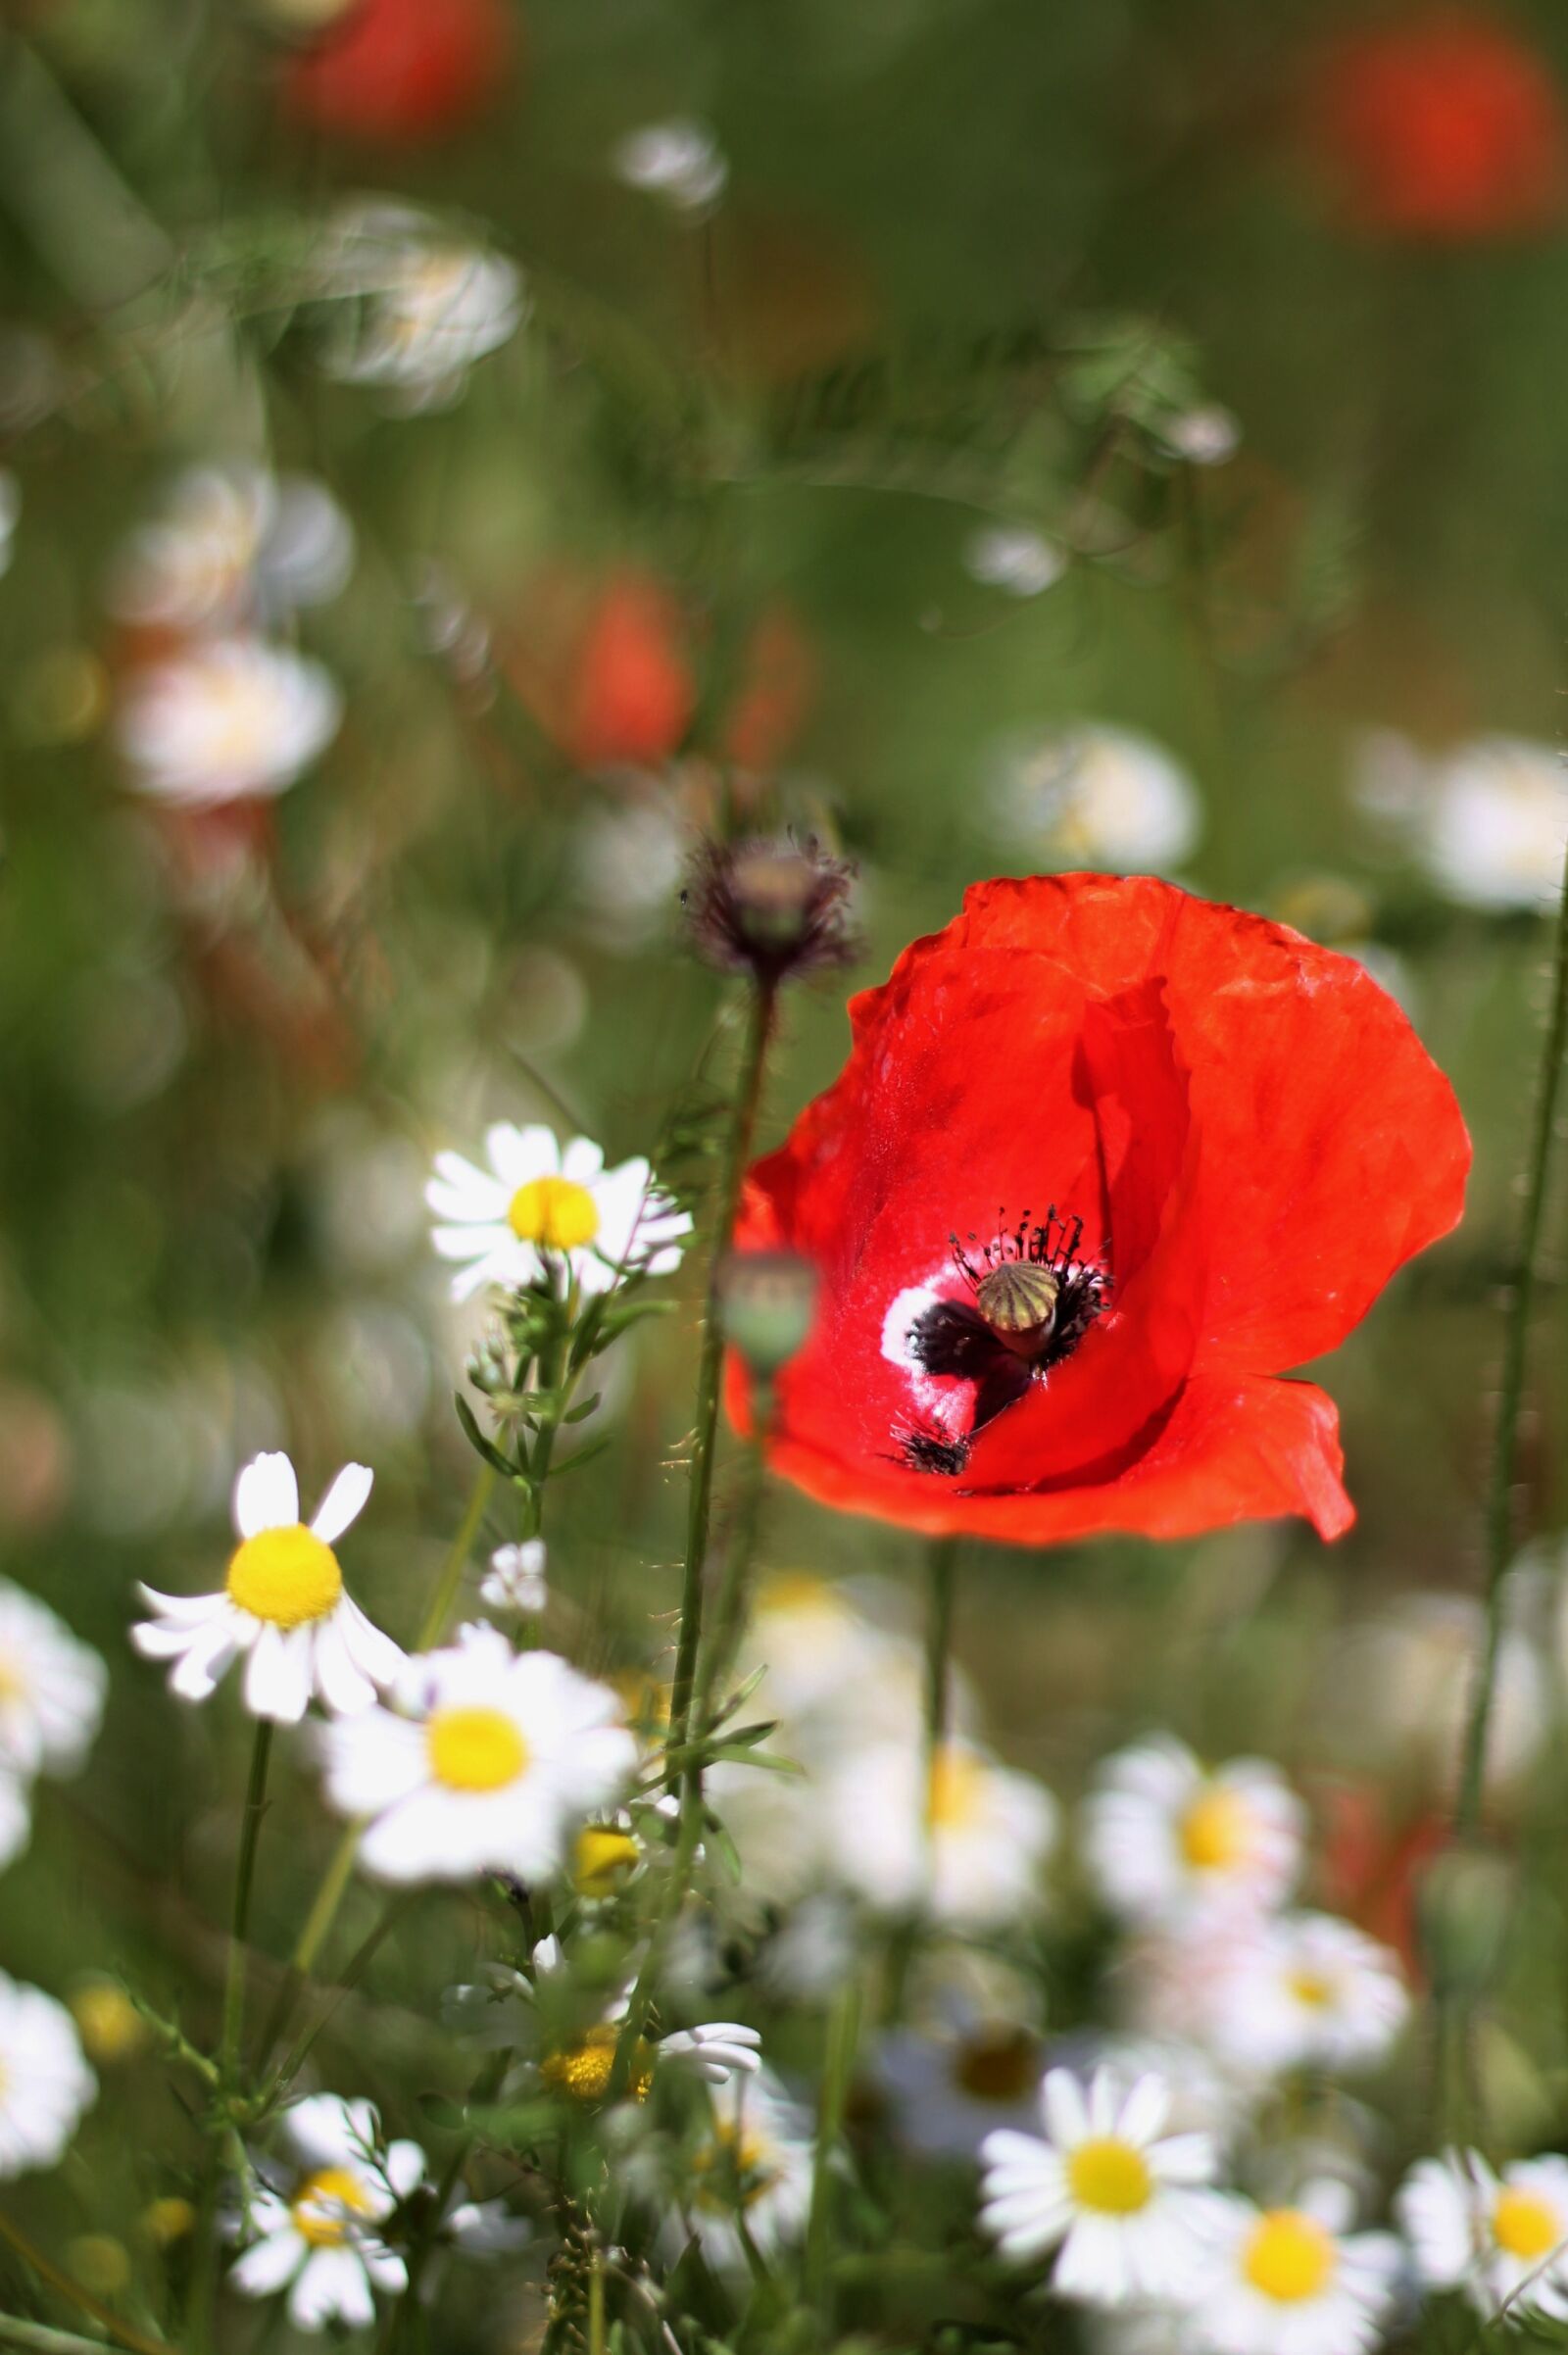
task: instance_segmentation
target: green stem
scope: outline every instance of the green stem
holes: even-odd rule
[[[1473,1834],[1480,1824],[1487,1747],[1501,1637],[1504,1583],[1515,1541],[1514,1489],[1528,1344],[1568,1021],[1568,861],[1566,858],[1555,925],[1549,1009],[1540,1061],[1522,1218],[1506,1312],[1502,1362],[1486,1520],[1487,1588],[1485,1631],[1463,1743],[1453,1831],[1458,1838]]]
[[[258,1840],[264,1813],[273,1727],[271,1720],[257,1719],[236,1866],[219,2075],[228,2086],[237,2073],[240,2060],[248,1956],[247,1936]]]
[[[413,1646],[416,1652],[427,1651],[443,1633],[452,1610],[498,1476],[492,1465],[481,1464],[474,1481],[464,1518],[445,1558],[441,1574]]]
[[[747,1579],[756,1546],[765,1483],[766,1440],[772,1417],[772,1385],[760,1379],[755,1383],[752,1401],[753,1431],[744,1450],[740,1491],[726,1549],[710,1640],[699,1666],[694,1715],[699,1739],[708,1730],[712,1696],[731,1664],[742,1639],[747,1615]]]
[[[941,1755],[948,1739],[951,1714],[951,1655],[958,1539],[948,1536],[933,1540],[929,1550],[924,1691],[924,1770],[921,1786],[921,1835],[929,1882],[932,1863],[933,1834],[932,1811]],[[883,2008],[885,2020],[892,2025],[902,2016],[908,1978],[921,1936],[925,1906],[917,1901],[889,1941]]]
[[[379,1947],[410,1903],[410,1892],[401,1892],[388,1903],[381,1916],[344,1967],[326,2003],[279,2065],[259,2101],[254,2123],[269,2115],[289,2089],[315,2043],[348,1994],[353,1990]]]
[[[168,2341],[144,2333],[120,2318],[47,2259],[8,2218],[0,2214],[0,2238],[57,2294],[97,2323],[110,2338],[135,2355],[177,2355]],[[36,2345],[55,2343],[74,2346],[83,2343],[55,2331],[31,2342]],[[0,2317],[0,2325],[15,2331],[17,2325],[13,2318]]]
[[[805,2292],[808,2303],[822,2317],[825,2328],[832,2322],[824,2310],[828,2283],[832,2165],[842,2130],[858,2036],[861,1992],[857,1981],[851,1978],[836,1997],[829,2021],[826,2054],[819,2102],[805,2264]]]

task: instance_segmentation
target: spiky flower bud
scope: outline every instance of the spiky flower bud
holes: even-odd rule
[[[723,971],[750,971],[760,983],[773,989],[787,976],[846,964],[858,954],[848,913],[853,868],[829,857],[810,838],[755,837],[732,843],[705,842],[697,854],[683,902],[699,955]]]

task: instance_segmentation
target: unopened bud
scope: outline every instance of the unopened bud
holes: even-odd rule
[[[816,1293],[815,1271],[807,1259],[790,1251],[732,1252],[726,1259],[720,1275],[720,1308],[725,1336],[754,1375],[767,1380],[788,1364],[808,1340],[813,1323]]]
[[[856,952],[847,910],[853,871],[845,864],[826,856],[814,842],[782,838],[754,838],[734,844],[706,843],[698,855],[684,900],[695,943],[706,960],[727,971],[748,971],[771,987],[790,974],[851,962]]]

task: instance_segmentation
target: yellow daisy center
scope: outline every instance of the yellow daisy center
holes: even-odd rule
[[[466,1792],[491,1791],[515,1781],[529,1765],[528,1745],[514,1720],[498,1709],[480,1706],[454,1706],[435,1710],[425,1723],[426,1756],[434,1779],[448,1789]]]
[[[714,2140],[697,2152],[692,2162],[696,2202],[707,2210],[718,2212],[751,2206],[774,2185],[781,2172],[765,2139],[753,2130],[741,2134],[727,2121],[716,2125]]]
[[[1280,2209],[1266,2212],[1254,2228],[1245,2247],[1242,2271],[1249,2283],[1271,2300],[1294,2305],[1318,2296],[1330,2282],[1337,2266],[1337,2249],[1331,2232],[1315,2219],[1299,2210]]]
[[[572,1882],[579,1894],[593,1899],[613,1895],[638,1862],[640,1850],[632,1835],[614,1828],[590,1826],[580,1831],[575,1843]]]
[[[1538,2194],[1512,2187],[1502,2188],[1493,2209],[1492,2230],[1495,2245],[1507,2254],[1530,2262],[1543,2258],[1564,2236],[1561,2222],[1551,2206]]]
[[[1332,1981],[1322,1972],[1304,1969],[1288,1973],[1287,1986],[1290,1992],[1302,2006],[1316,2010],[1327,2008],[1333,2002],[1335,1990]]]
[[[973,2036],[956,2048],[954,2061],[954,2080],[964,2092],[977,2100],[1004,2103],[1015,2100],[1033,2088],[1039,2077],[1039,2054],[1036,2040],[1026,2029],[1003,2026]]]
[[[1235,1791],[1216,1785],[1206,1788],[1187,1809],[1179,1826],[1179,1842],[1184,1861],[1195,1870],[1222,1872],[1236,1868],[1248,1855],[1251,1842],[1251,1814],[1244,1799]]]
[[[341,1570],[333,1550],[302,1523],[267,1530],[243,1541],[230,1559],[225,1581],[227,1594],[237,1608],[259,1619],[289,1630],[323,1616],[335,1606],[342,1592]]]
[[[927,1826],[933,1831],[955,1831],[970,1826],[979,1815],[985,1780],[982,1764],[966,1752],[951,1745],[939,1750],[931,1762],[927,1795]]]
[[[1153,2193],[1153,2180],[1144,2154],[1132,2145],[1114,2136],[1088,2138],[1073,2150],[1067,2160],[1068,2186],[1076,2206],[1106,2215],[1131,2215],[1147,2206]]]
[[[592,1195],[580,1184],[556,1176],[546,1176],[525,1183],[513,1195],[507,1213],[508,1222],[518,1239],[549,1250],[564,1252],[590,1245],[599,1233],[600,1215]]]
[[[591,2028],[578,2043],[543,2059],[539,2071],[547,2085],[586,2105],[603,2100],[608,2092],[620,2033],[615,2023],[604,2023]],[[639,2102],[646,2099],[653,2081],[653,2050],[644,2038],[636,2039],[624,2089],[628,2097]]]
[[[26,1685],[21,1665],[12,1657],[0,1652],[0,1704],[20,1700],[25,1695]]]
[[[329,2166],[310,2175],[300,2185],[291,2203],[291,2216],[296,2231],[311,2246],[337,2246],[346,2239],[351,2217],[368,2213],[370,2205],[362,2183],[347,2170]]]

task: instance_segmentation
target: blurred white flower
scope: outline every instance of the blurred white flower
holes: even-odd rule
[[[1376,731],[1361,740],[1352,776],[1352,795],[1368,814],[1400,834],[1443,893],[1461,905],[1495,910],[1538,908],[1554,899],[1560,886],[1568,832],[1568,764],[1556,746],[1499,734],[1468,740],[1432,758],[1393,731]]]
[[[562,1147],[552,1129],[498,1122],[485,1133],[488,1171],[448,1151],[438,1153],[424,1199],[444,1223],[432,1230],[432,1242],[441,1257],[465,1263],[453,1283],[453,1298],[462,1300],[487,1284],[520,1290],[563,1264],[583,1293],[607,1292],[627,1272],[665,1275],[678,1266],[692,1224],[689,1214],[673,1209],[653,1184],[649,1162],[639,1156],[606,1171],[602,1148],[581,1137]]]
[[[343,382],[384,387],[409,409],[448,407],[462,397],[471,366],[512,339],[527,314],[523,276],[510,261],[483,248],[454,243],[440,223],[412,209],[389,204],[354,208],[341,219],[325,262],[325,290],[337,299],[320,357],[324,371]]]
[[[309,476],[276,476],[261,466],[235,462],[188,467],[171,486],[161,515],[129,533],[111,569],[107,596],[112,611],[126,621],[186,631],[228,630],[285,616],[302,607],[330,601],[343,589],[354,564],[354,535],[349,519],[324,486]]]
[[[1165,1735],[1117,1753],[1102,1764],[1084,1809],[1083,1843],[1087,1863],[1104,1900],[1116,1913],[1139,1922],[1159,1922],[1198,1907],[1225,1905],[1276,1906],[1288,1896],[1299,1871],[1306,1810],[1276,1768],[1260,1758],[1239,1758],[1207,1771],[1186,1745]]]
[[[217,639],[131,673],[122,692],[118,720],[118,741],[139,790],[181,806],[201,808],[245,798],[274,796],[293,784],[335,737],[343,714],[340,691],[324,667],[293,652],[250,636]]]
[[[1265,2209],[1234,2193],[1214,2194],[1204,2217],[1204,2260],[1193,2298],[1196,2339],[1217,2355],[1366,2355],[1384,2336],[1401,2268],[1401,2248],[1393,2233],[1348,2232],[1350,2201],[1342,2184],[1308,2185],[1298,2205]]]
[[[383,1706],[321,1729],[328,1802],[346,1817],[371,1819],[360,1844],[361,1863],[373,1877],[394,1882],[466,1880],[489,1870],[535,1882],[561,1872],[571,1833],[582,1817],[614,1800],[635,1772],[636,1748],[612,1689],[584,1678],[560,1657],[543,1649],[516,1653],[498,1629],[478,1624],[463,1627],[453,1646],[409,1659],[393,1693],[398,1714]]]
[[[1212,2180],[1216,2158],[1208,2136],[1196,2134],[1166,2134],[1169,2093],[1158,2077],[1146,2076],[1127,2087],[1109,2071],[1100,2070],[1086,2085],[1065,2070],[1052,2070],[1041,2088],[1046,2138],[1002,2129],[984,2142],[981,2226],[1011,2263],[1033,2266],[1056,2250],[1050,2278],[1055,2293],[1072,2301],[1106,2307],[1181,2297],[1189,2290],[1200,2261],[1198,2229],[1206,2201],[1200,2188]]]
[[[995,766],[990,805],[999,830],[1031,856],[1116,872],[1166,872],[1178,866],[1194,849],[1201,832],[1202,807],[1191,777],[1166,750],[1147,737],[1119,727],[1086,723],[1066,730],[1015,736],[1001,749]]]
[[[480,1600],[492,1609],[513,1611],[532,1617],[543,1612],[548,1600],[545,1541],[537,1538],[499,1546],[491,1552],[487,1572],[479,1588]]]
[[[1233,413],[1219,404],[1204,404],[1184,413],[1168,422],[1162,430],[1167,448],[1190,464],[1202,466],[1218,466],[1229,462],[1241,444],[1242,432],[1240,422]]]
[[[1004,1767],[970,1743],[951,1741],[939,1751],[929,1771],[917,1743],[878,1743],[845,1757],[823,1792],[830,1849],[839,1879],[878,1910],[893,1913],[919,1909],[944,1922],[983,1928],[1027,1918],[1044,1905],[1043,1869],[1057,1840],[1058,1811],[1053,1794],[1033,1778]]]
[[[68,2010],[52,1997],[0,1972],[0,2180],[55,2165],[67,2150],[82,2114],[96,2097],[97,2082],[83,2056],[76,2031]]]
[[[672,916],[681,878],[691,853],[693,830],[668,804],[655,798],[589,811],[578,828],[572,853],[578,892],[594,922],[595,937],[609,947],[626,950],[644,946]]]
[[[334,1544],[359,1516],[369,1496],[373,1475],[364,1465],[350,1464],[335,1477],[308,1527],[301,1522],[296,1471],[286,1453],[260,1453],[240,1471],[233,1493],[233,1520],[240,1542],[230,1559],[223,1588],[215,1595],[171,1597],[142,1585],[137,1591],[157,1616],[132,1628],[132,1643],[146,1658],[173,1661],[170,1690],[188,1701],[206,1700],[237,1656],[247,1655],[244,1705],[256,1717],[289,1723],[300,1721],[313,1694],[337,1713],[364,1712],[403,1667],[404,1655],[360,1610],[345,1591]]]
[[[0,468],[0,577],[8,571],[13,558],[15,533],[21,515],[22,500],[20,485],[16,477],[9,469]]]
[[[27,1778],[42,1772],[67,1776],[79,1769],[101,1721],[108,1672],[100,1654],[79,1641],[46,1605],[12,1583],[0,1580],[0,1770]]]
[[[1477,2150],[1454,2151],[1416,2164],[1396,2197],[1396,2214],[1412,2249],[1418,2278],[1426,2288],[1463,2289],[1483,2318],[1518,2320],[1532,2308],[1559,2320],[1568,2319],[1568,2160],[1555,2154],[1507,2163],[1495,2171]]]
[[[1485,1619],[1481,1604],[1464,1595],[1418,1592],[1399,1597],[1387,1610],[1351,1631],[1329,1654],[1323,1679],[1322,1713],[1343,1754],[1370,1765],[1412,1769],[1435,1793],[1446,1791],[1455,1772]],[[1551,1705],[1547,1669],[1528,1628],[1519,1623],[1526,1595],[1517,1575],[1512,1575],[1503,1595],[1504,1622],[1496,1666],[1486,1768],[1489,1789],[1496,1796],[1521,1781],[1541,1752]]]
[[[735,2075],[756,2076],[760,2070],[760,2036],[755,2029],[736,2023],[709,2023],[663,2036],[657,2044],[658,2062],[680,2061],[707,2082],[716,2085],[726,2085]]]
[[[293,2164],[286,2190],[261,2183],[250,2190],[247,2224],[255,2235],[230,2269],[229,2283],[246,2296],[267,2298],[287,2288],[289,2320],[301,2330],[315,2333],[334,2322],[361,2328],[373,2320],[373,2289],[398,2294],[408,2285],[404,2258],[384,2245],[375,2229],[425,2178],[424,2153],[410,2139],[380,2145],[378,2115],[370,2102],[318,2094],[292,2104],[281,2113],[280,2133]]]
[[[1004,2126],[1031,2130],[1036,2124],[1044,2065],[1041,2038],[1018,2021],[971,2019],[955,2033],[897,2029],[884,2036],[876,2056],[877,2076],[890,2099],[901,2137],[913,2149],[936,2154],[973,2155],[989,2133]]]
[[[1210,2040],[1219,2054],[1240,2066],[1273,2072],[1310,2065],[1333,2071],[1374,2065],[1386,2055],[1404,2023],[1410,2005],[1397,1957],[1348,1922],[1321,1913],[1299,1912],[1271,1919],[1250,1933],[1237,1935],[1210,1989]]]
[[[973,579],[1021,599],[1031,599],[1054,584],[1065,570],[1066,561],[1062,550],[1038,532],[1024,525],[988,525],[974,532],[965,543],[962,561]]]
[[[810,1571],[770,1572],[759,1581],[747,1637],[747,1654],[764,1666],[767,1710],[793,1719],[831,1704],[841,1695],[854,1701],[853,1726],[863,1737],[868,1730],[864,1714],[869,1691],[893,1668],[915,1670],[914,1646],[866,1615],[852,1587]],[[887,1733],[904,1729],[886,1724]],[[919,1705],[911,1686],[909,1698]]]
[[[810,2116],[788,2099],[775,2077],[764,2067],[750,2075],[736,2075],[714,2089],[712,2130],[699,2142],[684,2167],[680,2199],[683,2218],[710,2265],[721,2271],[743,2271],[748,2261],[735,2219],[743,2216],[749,2239],[764,2257],[774,2257],[802,2234],[809,2208],[812,2174],[812,2130]]]
[[[728,164],[710,130],[698,121],[682,118],[647,124],[624,137],[612,151],[612,166],[617,177],[630,186],[662,197],[677,211],[700,214],[713,204],[722,192],[728,177]]]

